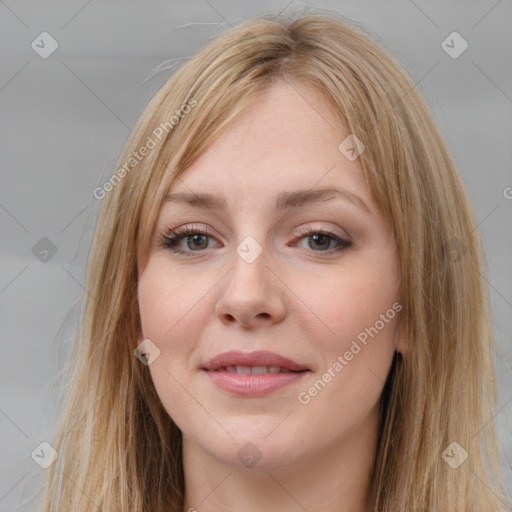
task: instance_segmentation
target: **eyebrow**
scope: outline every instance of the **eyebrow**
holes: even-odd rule
[[[367,204],[359,197],[351,192],[343,188],[333,188],[331,187],[312,190],[300,190],[292,192],[283,192],[277,198],[275,206],[277,211],[283,211],[302,206],[306,204],[316,204],[335,199],[342,199],[371,214],[371,211]],[[219,196],[208,193],[188,193],[182,192],[168,194],[165,199],[166,202],[178,202],[204,209],[217,210],[224,210],[228,207],[224,196]]]

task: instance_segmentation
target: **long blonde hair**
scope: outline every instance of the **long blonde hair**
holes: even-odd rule
[[[172,183],[255,97],[265,87],[278,80],[309,85],[330,103],[345,127],[367,146],[360,158],[368,185],[391,223],[399,253],[401,321],[408,334],[409,350],[395,361],[383,395],[382,417],[373,478],[376,512],[492,512],[506,510],[500,482],[499,453],[492,420],[496,401],[493,337],[490,308],[483,277],[485,262],[473,213],[455,165],[438,130],[413,83],[377,43],[333,15],[309,14],[290,18],[270,16],[245,23],[220,36],[174,73],[157,93],[139,119],[120,158],[115,176],[97,192],[103,202],[89,258],[84,309],[62,388],[66,391],[66,403],[52,443],[60,457],[47,470],[43,511],[106,512],[165,512],[182,510],[184,491],[180,432],[159,401],[147,367],[134,356],[140,329],[137,299],[137,250],[147,247],[162,201]],[[445,450],[454,442],[447,456],[467,452],[468,458],[456,469],[446,461]]]

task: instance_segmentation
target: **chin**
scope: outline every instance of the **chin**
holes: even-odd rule
[[[224,464],[235,468],[253,471],[262,471],[275,470],[293,462],[299,455],[298,438],[294,439],[290,434],[289,429],[280,433],[272,431],[279,422],[274,422],[271,427],[264,431],[252,428],[250,422],[245,422],[244,429],[239,422],[237,429],[227,429],[232,433],[233,437],[222,436],[222,438],[208,439],[198,439],[198,443],[211,457]],[[241,433],[238,435],[233,433]]]

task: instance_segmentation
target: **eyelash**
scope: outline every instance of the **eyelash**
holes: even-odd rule
[[[204,252],[204,250],[192,251],[184,251],[176,247],[180,241],[192,235],[202,235],[213,238],[213,235],[206,229],[193,226],[185,226],[162,234],[160,240],[160,245],[165,248],[170,250],[175,253],[184,255],[188,257],[192,256],[196,253]],[[311,227],[300,228],[301,240],[316,234],[326,236],[339,244],[337,248],[324,251],[312,251],[316,253],[326,253],[330,255],[333,253],[340,253],[346,251],[352,247],[353,243],[343,239],[331,232],[320,229],[315,229]]]

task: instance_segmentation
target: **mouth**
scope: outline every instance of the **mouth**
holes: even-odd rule
[[[275,366],[245,366],[238,365],[234,366],[223,366],[211,371],[222,372],[235,373],[239,375],[262,375],[282,373],[298,373],[309,370],[289,370],[291,369]]]
[[[311,370],[305,366],[285,357],[269,352],[260,351],[251,353],[235,352],[228,352],[215,357],[202,366],[201,370],[206,373],[212,383],[222,390],[234,395],[245,396],[259,396],[271,393],[285,386],[296,382],[304,377]]]
[[[298,371],[309,370],[308,367],[291,359],[272,352],[266,351],[245,352],[239,351],[230,351],[218,355],[203,364],[202,369],[209,371],[223,370],[232,373],[260,375],[266,373],[278,373],[290,371]]]

